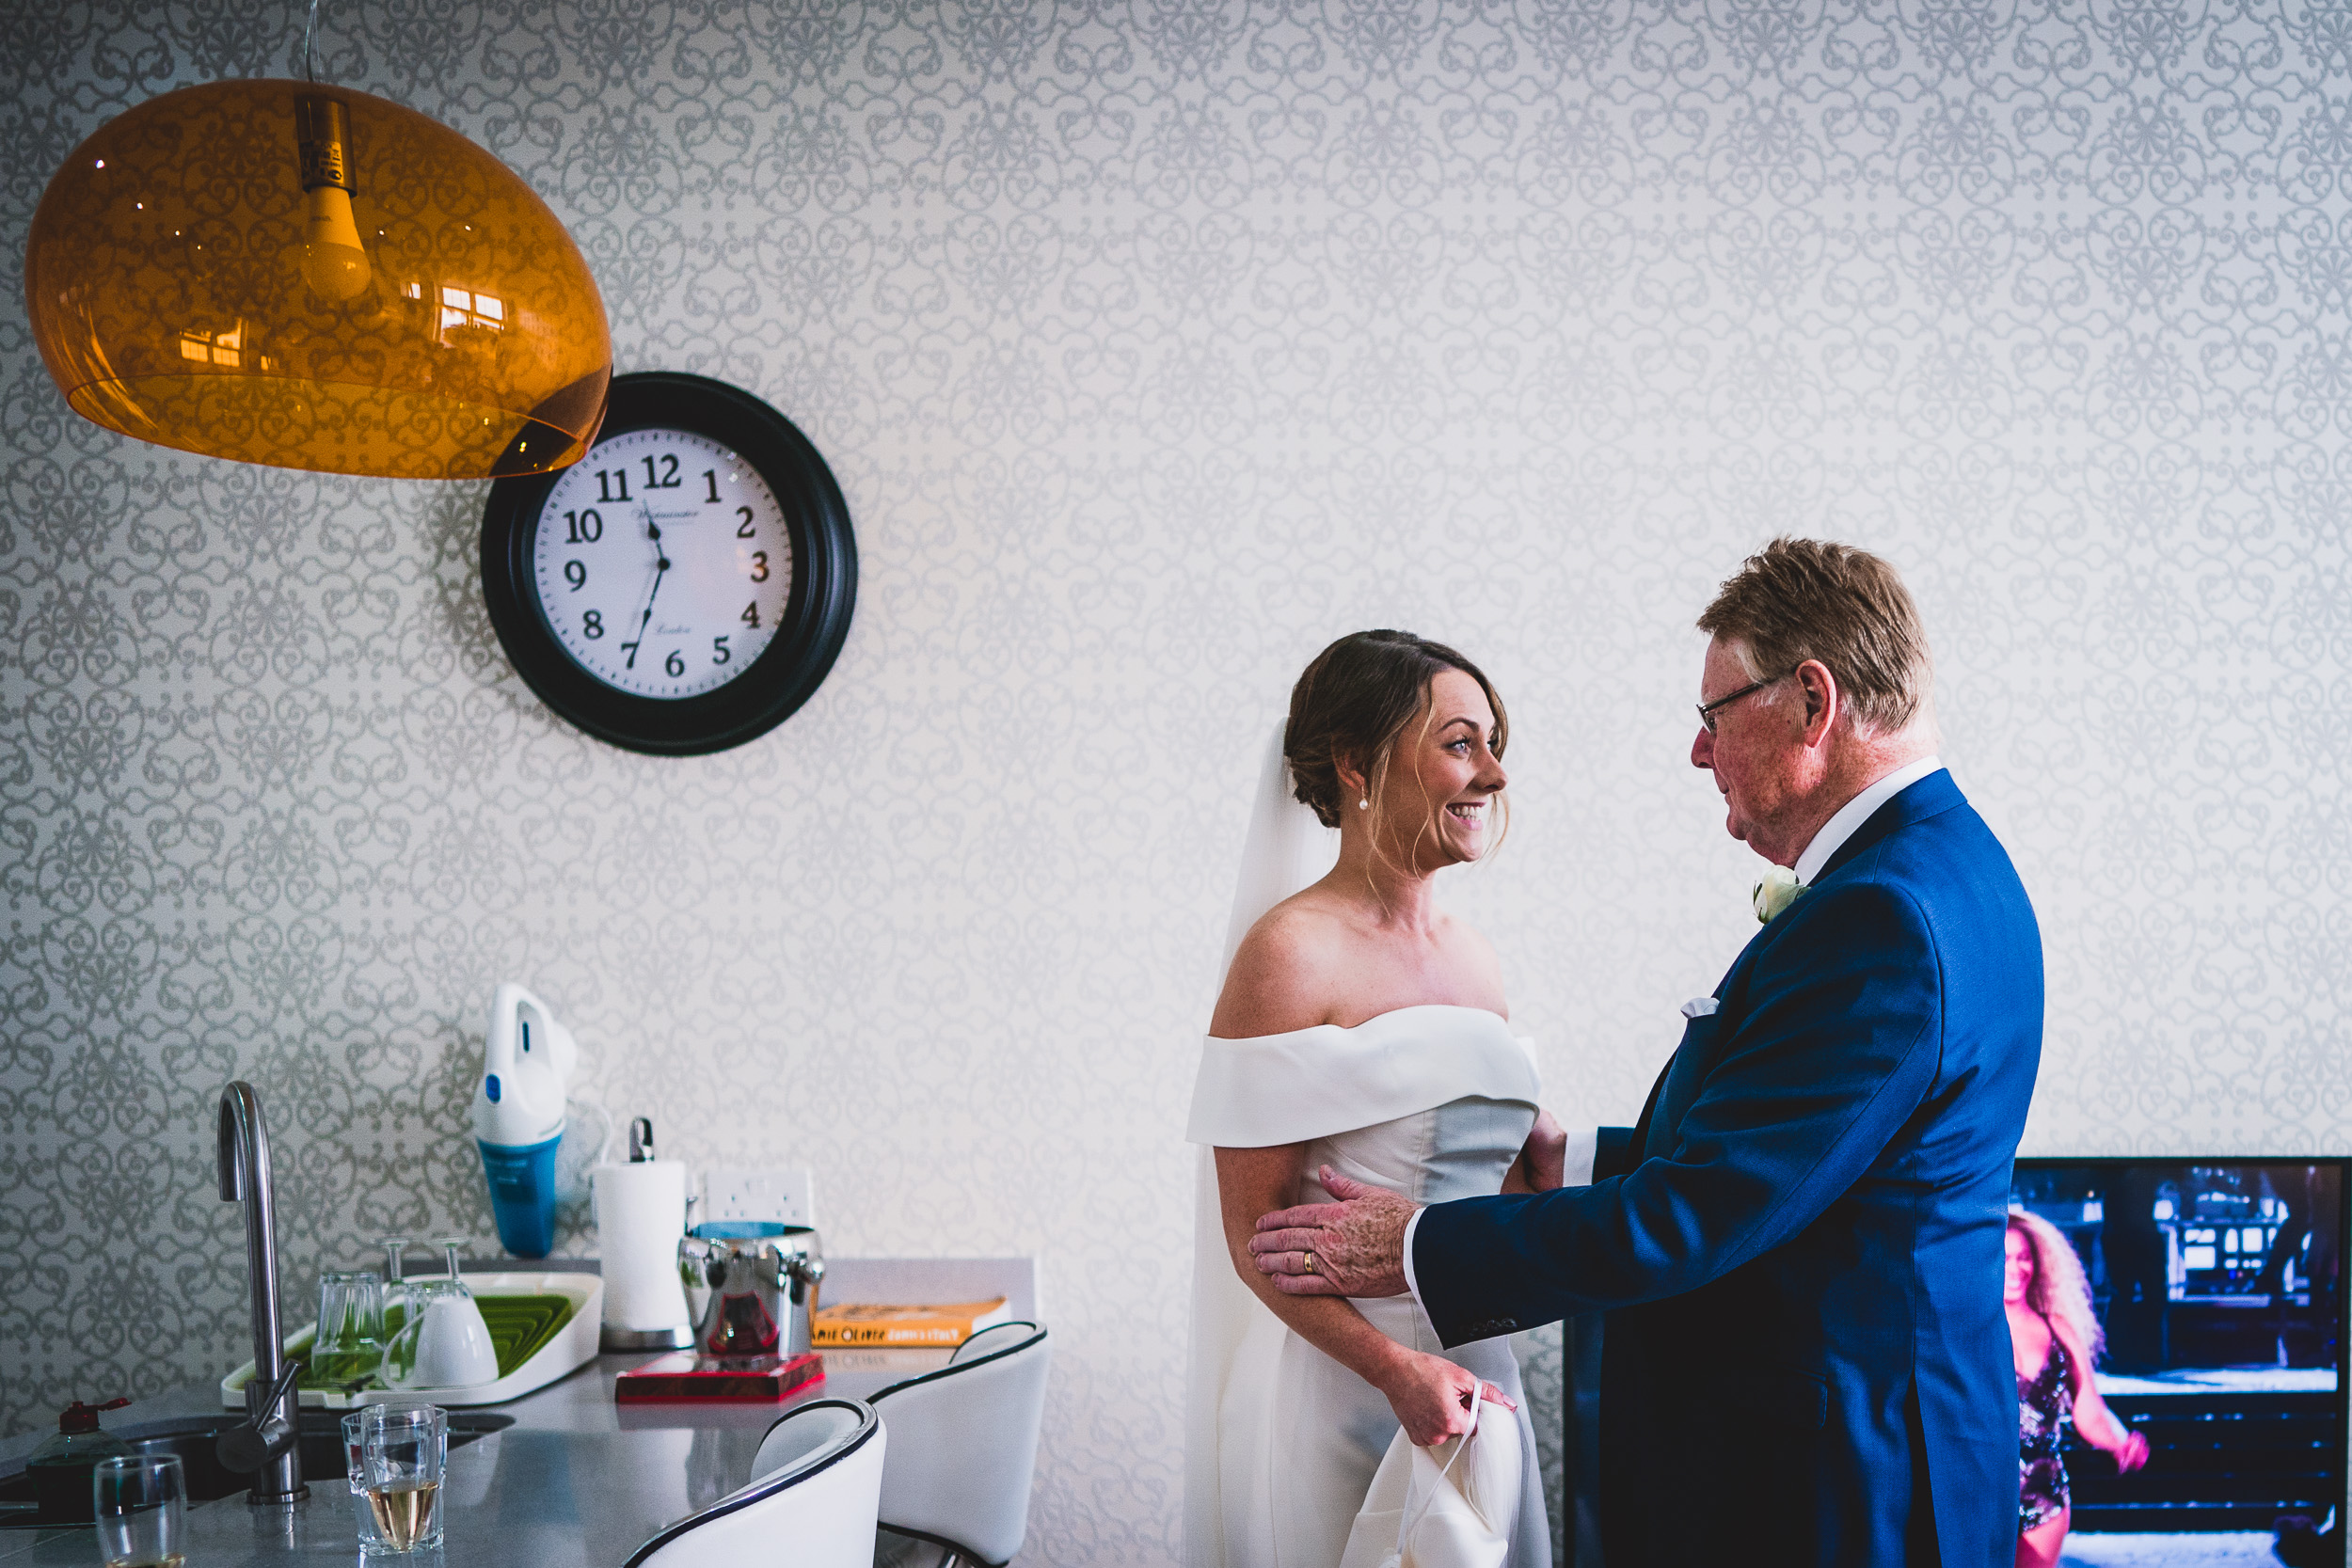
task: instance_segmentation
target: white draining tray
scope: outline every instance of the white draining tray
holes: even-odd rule
[[[573,1303],[571,1315],[549,1341],[515,1371],[489,1384],[455,1388],[366,1389],[355,1394],[325,1389],[302,1389],[299,1402],[304,1408],[349,1409],[367,1404],[426,1399],[441,1406],[461,1407],[501,1403],[532,1392],[596,1358],[598,1352],[603,1286],[600,1276],[593,1274],[512,1271],[465,1274],[464,1282],[477,1295],[548,1294],[567,1296]],[[250,1359],[223,1378],[219,1387],[225,1408],[245,1409],[245,1388],[255,1373],[255,1364]],[[284,1349],[290,1356],[308,1351],[315,1337],[315,1324],[307,1325],[284,1340]]]

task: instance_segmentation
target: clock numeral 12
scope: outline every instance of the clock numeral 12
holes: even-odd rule
[[[656,456],[648,455],[642,459],[646,468],[646,488],[651,489],[681,487],[682,482],[677,476],[678,460],[675,454],[661,454],[659,461],[665,466],[660,471],[664,477],[657,478]]]

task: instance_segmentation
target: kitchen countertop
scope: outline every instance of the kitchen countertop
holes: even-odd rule
[[[942,1364],[939,1352],[827,1352],[827,1377],[772,1404],[617,1404],[613,1377],[650,1356],[607,1354],[521,1400],[480,1409],[514,1418],[515,1425],[450,1450],[445,1484],[445,1540],[441,1551],[370,1560],[417,1568],[479,1564],[508,1568],[616,1568],[650,1535],[745,1483],[758,1443],[779,1414],[811,1398],[868,1398],[890,1385]],[[278,1568],[294,1563],[355,1563],[358,1558],[354,1511],[344,1476],[309,1477],[310,1498],[286,1507],[255,1508],[239,1495],[189,1508],[185,1553],[194,1568]],[[11,1568],[89,1568],[99,1560],[89,1527],[0,1529],[0,1561]],[[140,1402],[107,1418],[107,1431],[131,1438],[223,1413],[215,1380]],[[37,1433],[0,1446],[0,1470],[10,1470],[42,1437]],[[861,1260],[840,1259],[827,1281],[851,1300]],[[1034,1287],[1007,1291],[1017,1317],[1037,1317]],[[1016,1259],[952,1260],[1004,1269]],[[1034,1278],[1031,1259],[1018,1259],[1024,1284]],[[887,1260],[896,1271],[933,1260]],[[914,1299],[959,1299],[929,1292]]]

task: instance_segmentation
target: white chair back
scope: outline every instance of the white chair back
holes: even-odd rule
[[[1040,1332],[1035,1324],[1021,1321],[1006,1321],[977,1330],[954,1351],[950,1357],[950,1365],[974,1361],[1025,1341]]]
[[[878,1519],[884,1529],[931,1542],[982,1563],[1000,1566],[1020,1550],[1025,1534],[1051,1354],[1046,1331],[1033,1323],[1008,1323],[973,1338],[947,1368],[892,1386],[872,1397],[891,1433]]]
[[[870,1568],[888,1437],[874,1409],[861,1402],[827,1399],[811,1402],[790,1410],[771,1428],[755,1457],[752,1482],[647,1540],[630,1556],[625,1568],[750,1568],[754,1565],[798,1568]]]
[[[863,1424],[862,1411],[846,1401],[825,1400],[800,1406],[775,1421],[764,1435],[751,1465],[750,1480],[754,1482],[848,1440]]]

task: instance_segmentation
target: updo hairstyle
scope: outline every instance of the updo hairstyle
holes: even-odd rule
[[[1339,761],[1349,760],[1367,775],[1369,799],[1380,800],[1395,742],[1414,718],[1427,708],[1434,678],[1448,668],[1471,676],[1484,691],[1495,717],[1494,752],[1499,759],[1507,745],[1508,721],[1502,699],[1484,673],[1455,650],[1404,631],[1381,629],[1352,633],[1327,645],[1307,667],[1294,687],[1284,736],[1284,753],[1294,778],[1295,798],[1327,828],[1339,828],[1345,805],[1338,777]]]

